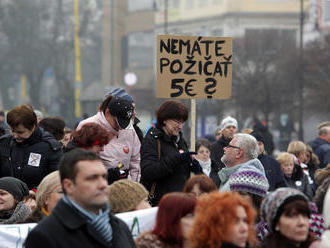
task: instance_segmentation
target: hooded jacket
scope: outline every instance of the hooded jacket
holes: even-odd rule
[[[260,161],[257,159],[252,159],[244,163],[236,165],[232,167],[226,168],[228,167],[223,168],[219,173],[219,175],[221,182],[219,191],[222,192],[230,191],[230,187],[228,182],[229,178],[233,173],[240,172],[248,170],[254,170],[260,173],[264,176],[266,177],[264,168]]]
[[[138,137],[134,129],[127,129],[116,131],[108,122],[102,112],[98,112],[97,114],[91,117],[80,122],[77,128],[78,130],[86,123],[96,123],[108,130],[112,138],[108,144],[104,146],[104,150],[100,152],[100,156],[103,162],[107,168],[116,168],[120,162],[125,166],[120,169],[123,170],[129,170],[129,179],[139,182],[141,174],[140,165],[140,147],[141,145]]]

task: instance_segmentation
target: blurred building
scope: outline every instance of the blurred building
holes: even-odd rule
[[[102,43],[102,82],[95,82],[83,90],[81,97],[83,112],[90,114],[94,113],[96,108],[104,98],[106,93],[117,87],[125,88],[133,97],[136,103],[139,117],[142,122],[140,127],[145,128],[151,121],[152,116],[151,112],[154,112],[154,107],[155,95],[154,90],[155,86],[154,81],[155,76],[153,71],[154,55],[154,24],[155,16],[153,0],[144,0],[140,1],[132,0],[103,0]],[[134,76],[135,80],[125,80],[125,75],[129,73]]]
[[[137,109],[145,123],[143,127],[150,121],[159,102],[155,97],[156,78],[155,69],[155,43],[157,34],[164,34],[218,36],[226,36],[233,37],[254,36],[259,30],[277,32],[280,38],[284,36],[298,45],[300,28],[301,0],[137,0],[103,0],[102,71],[102,82],[94,83],[82,92],[83,112],[91,113],[104,97],[105,93],[115,87],[123,87],[133,96],[137,104]],[[320,30],[329,30],[330,24],[330,18],[329,1],[323,0],[303,0],[304,10],[304,42],[311,40],[320,35]],[[216,120],[220,120],[218,115],[214,120],[214,113],[203,111],[203,120],[198,121],[203,128],[198,130],[199,136],[203,136],[217,125]],[[127,72],[135,76],[134,85],[128,86],[124,79]],[[202,101],[202,109],[206,109],[205,104],[217,105],[217,100]]]

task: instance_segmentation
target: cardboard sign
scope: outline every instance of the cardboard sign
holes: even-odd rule
[[[157,97],[162,98],[175,98],[198,99],[212,98],[215,99],[231,98],[232,69],[232,38],[226,37],[179,36],[168,35],[157,35]]]

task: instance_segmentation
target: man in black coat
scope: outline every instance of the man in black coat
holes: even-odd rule
[[[211,147],[211,160],[213,160],[218,164],[220,165],[220,168],[224,168],[226,166],[222,163],[221,158],[224,154],[224,147],[228,146],[229,143],[232,139],[237,130],[238,127],[237,120],[229,116],[222,120],[220,127],[222,135],[220,139],[213,143]]]
[[[255,131],[254,131],[250,134],[255,137],[258,142],[259,149],[259,153],[258,158],[262,164],[264,168],[267,179],[269,184],[269,188],[268,191],[273,191],[278,188],[283,187],[287,187],[286,181],[285,180],[284,175],[280,167],[280,165],[275,159],[268,155],[264,154],[265,151],[264,146],[264,137],[259,133]]]
[[[11,134],[0,137],[0,177],[11,176],[20,179],[28,185],[29,189],[36,188],[44,177],[57,169],[58,163],[62,154],[61,145],[52,135],[38,127],[37,122],[37,118],[31,106],[25,104],[14,108],[7,113],[7,120],[11,130]]]
[[[77,247],[81,248],[98,247],[129,248],[135,246],[131,233],[125,223],[112,214],[111,215],[108,199],[107,171],[100,158],[93,152],[77,148],[65,154],[61,160],[59,166],[60,177],[64,195],[55,208],[50,216],[42,220],[29,234],[24,245],[28,248],[36,248],[40,247],[54,248]]]

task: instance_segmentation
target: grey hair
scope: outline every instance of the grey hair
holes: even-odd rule
[[[243,150],[244,150],[245,154],[244,156],[250,159],[254,159],[258,157],[259,149],[257,141],[252,135],[241,133],[236,133],[238,134],[234,134],[233,138],[236,138],[236,143],[235,145],[239,147]]]

